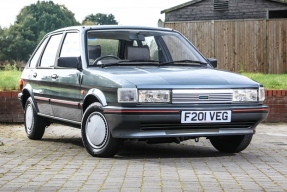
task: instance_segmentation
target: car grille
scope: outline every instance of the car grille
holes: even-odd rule
[[[233,95],[233,91],[230,89],[196,89],[194,90],[173,90],[172,93],[172,103],[179,103],[177,104],[184,103],[232,103]]]
[[[232,129],[239,129],[237,128],[249,129],[253,124],[254,126],[255,122],[232,122],[228,123],[212,123],[192,124],[187,124],[173,123],[165,124],[159,123],[161,124],[150,123],[140,124],[140,127],[142,131],[161,130],[167,131],[170,130],[179,130],[198,129],[225,129],[223,128]]]

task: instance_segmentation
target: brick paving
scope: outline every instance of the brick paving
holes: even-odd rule
[[[236,154],[229,154],[217,152],[206,139],[201,138],[197,144],[194,140],[185,141],[180,144],[162,144],[150,145],[143,142],[127,141],[118,155],[113,158],[95,158],[90,156],[83,147],[79,129],[56,125],[51,125],[46,131],[42,141],[31,141],[26,137],[23,124],[2,125],[0,127],[0,191],[124,191],[145,191],[149,192],[166,191],[170,192],[187,191],[266,191],[287,191],[287,124],[260,124],[250,146],[243,152]]]

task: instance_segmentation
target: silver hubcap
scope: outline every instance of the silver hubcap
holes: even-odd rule
[[[102,114],[98,112],[93,112],[95,113],[90,114],[88,118],[87,119],[85,128],[86,130],[86,137],[91,146],[93,146],[93,148],[102,148],[106,143],[108,135],[108,131],[107,124],[105,118]]]
[[[27,107],[26,111],[25,120],[27,131],[27,132],[29,135],[32,131],[33,113],[33,108],[31,104],[30,103]]]

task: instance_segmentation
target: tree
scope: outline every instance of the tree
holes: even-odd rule
[[[22,60],[26,61],[44,35],[49,32],[59,28],[75,25],[80,25],[74,18],[74,14],[70,11],[63,5],[54,4],[53,1],[37,1],[37,3],[24,7],[17,16],[15,24],[11,26],[3,32],[0,29],[0,60]]]
[[[115,20],[115,16],[112,14],[107,14],[97,13],[96,15],[92,14],[89,15],[85,17],[85,18],[82,23],[84,25],[109,25],[116,24],[117,26],[118,22]]]

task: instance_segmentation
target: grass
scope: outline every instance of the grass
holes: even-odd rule
[[[12,70],[10,71],[0,71],[0,91],[18,90],[19,88],[19,80],[21,76],[21,71]]]
[[[241,74],[250,78],[264,85],[265,89],[274,90],[287,90],[287,74],[271,74],[251,73],[247,73],[243,72]],[[21,76],[22,71],[13,70],[9,70],[11,71],[0,71],[0,91],[17,90],[19,89],[19,80]]]
[[[265,89],[274,90],[287,90],[287,74],[270,74],[252,73],[245,73],[245,72],[241,74],[245,76],[246,76],[256,81],[261,83],[263,85]]]

